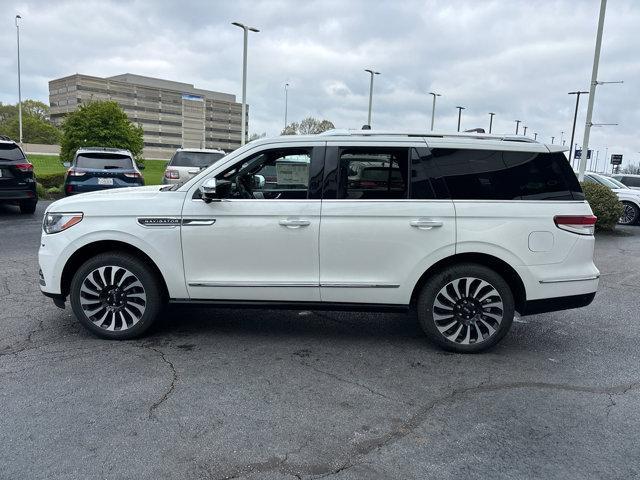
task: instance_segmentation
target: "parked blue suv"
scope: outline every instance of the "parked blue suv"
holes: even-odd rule
[[[70,195],[99,190],[115,188],[140,186],[144,186],[144,179],[131,153],[127,150],[97,147],[85,147],[77,150],[76,154],[72,163],[64,163],[68,170],[65,176],[64,189],[66,195]]]

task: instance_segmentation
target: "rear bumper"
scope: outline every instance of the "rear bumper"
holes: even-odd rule
[[[27,189],[23,188],[24,189],[7,189],[9,190],[0,189],[0,201],[12,201],[33,199],[37,199],[35,188],[31,188]]]
[[[526,301],[522,312],[518,312],[523,316],[550,312],[571,309],[584,307],[591,304],[597,292],[593,292],[591,293],[559,297]]]

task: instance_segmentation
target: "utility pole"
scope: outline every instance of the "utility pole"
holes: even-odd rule
[[[518,135],[519,127],[520,122],[521,124],[521,120],[515,120],[516,124],[516,127],[515,134]]]
[[[15,16],[15,21],[17,37],[17,56],[18,78],[18,99],[19,133],[19,144],[23,144],[22,112],[21,97],[21,79],[20,56],[20,35],[19,24],[18,20],[22,18],[19,14]]]
[[[581,160],[579,166],[578,179],[581,183],[584,179],[584,175],[587,160],[586,153],[588,150],[590,131],[592,124],[593,107],[597,82],[598,69],[601,49],[603,29],[606,10],[607,0],[601,0],[601,3],[596,38],[596,42],[590,87],[588,104],[583,141]]]
[[[285,91],[285,103],[284,122],[284,127],[286,130],[287,124],[288,102],[288,91],[289,83],[285,83],[284,89]]]
[[[466,108],[462,106],[456,106],[456,107],[458,110],[458,118],[457,131],[460,132],[461,122],[461,112]]]
[[[576,91],[572,92],[568,92],[569,95],[576,95],[576,102],[573,122],[572,129],[570,145],[571,147],[568,160],[571,164],[572,158],[572,152],[574,155],[574,151],[573,147],[574,143],[575,131],[577,117],[580,95],[584,94],[588,94],[590,92],[582,91]]]
[[[374,75],[380,75],[380,72],[375,71],[372,69],[365,69],[366,72],[370,73],[371,78],[370,79],[369,105],[368,112],[368,119],[367,124],[370,128],[371,125],[372,105],[373,84],[374,80]]]
[[[247,26],[238,22],[232,22],[232,25],[237,26],[243,29],[243,67],[242,90],[242,107],[241,146],[246,143],[246,128],[247,124],[246,113],[247,108],[246,101],[247,68],[248,31],[259,32],[257,28]]]
[[[436,106],[436,97],[440,96],[442,95],[434,92],[429,92],[429,94],[433,96],[432,109],[431,122],[431,126],[430,130],[433,131],[434,129],[435,108]]]
[[[490,118],[489,131],[490,135],[492,132],[492,128],[493,118],[495,114],[494,112],[489,112]]]

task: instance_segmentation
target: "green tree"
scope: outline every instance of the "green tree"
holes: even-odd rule
[[[34,100],[25,100],[22,104],[23,134],[23,142],[28,143],[55,144],[59,142],[60,138],[60,130],[49,121],[49,107],[42,102]],[[6,135],[13,139],[18,140],[19,136],[19,118],[17,105],[4,105],[0,104],[0,135]]]
[[[141,159],[143,144],[143,128],[139,125],[135,125],[130,121],[121,107],[115,101],[96,101],[81,105],[78,109],[67,116],[63,124],[63,130],[60,159],[64,162],[72,160],[78,148],[87,146],[119,148],[128,149],[137,160]]]
[[[299,122],[294,122],[286,126],[281,133],[281,135],[303,135],[316,134],[336,128],[333,123],[327,120],[320,120],[312,117],[308,117]]]

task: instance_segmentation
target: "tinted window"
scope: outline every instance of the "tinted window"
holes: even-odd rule
[[[24,160],[25,158],[22,152],[16,145],[12,144],[0,143],[0,160],[11,160],[9,161],[18,160]]]
[[[453,199],[501,200],[561,200],[584,199],[580,186],[564,155],[560,153],[506,152],[486,150],[433,149],[431,159],[438,168],[438,175],[443,178]]]
[[[125,155],[120,154],[98,153],[95,154],[91,153],[80,154],[76,159],[75,164],[76,168],[99,169],[133,169],[132,159]]]
[[[169,165],[179,167],[190,167],[205,168],[211,165],[223,157],[224,153],[210,152],[196,152],[180,151],[175,153]]]
[[[407,197],[408,149],[404,148],[373,148],[341,148],[339,161],[341,174],[340,186],[341,198],[356,199],[399,199]]]
[[[412,199],[432,199],[437,198],[434,191],[433,178],[436,176],[433,169],[433,162],[430,162],[428,149],[424,148],[419,149],[413,148],[411,152],[410,172],[411,178],[411,192],[410,194]]]
[[[455,199],[514,199],[514,186],[510,184],[501,153],[491,150],[441,149],[432,149],[432,160],[437,167],[440,175],[444,178],[451,197]]]
[[[626,176],[621,179],[622,183],[623,183],[628,186],[633,187],[640,187],[640,177],[632,177]]]
[[[525,200],[562,200],[585,199],[576,177],[563,153],[504,152],[503,157],[510,181],[515,186],[514,198],[519,198]]]

